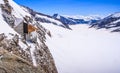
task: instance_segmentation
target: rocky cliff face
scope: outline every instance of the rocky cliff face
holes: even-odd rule
[[[57,73],[57,70],[55,65],[54,60],[49,50],[49,49],[45,43],[46,41],[46,36],[51,36],[50,32],[37,22],[32,16],[32,15],[23,10],[22,8],[11,0],[0,0],[0,5],[1,3],[0,10],[0,21],[4,23],[0,23],[0,25],[3,25],[0,29],[1,29],[0,32],[0,73]],[[29,38],[30,39],[25,39],[22,32],[18,32],[21,31],[23,31],[23,28],[21,28],[21,25],[25,25],[22,23],[25,21],[27,21],[27,23],[32,25],[33,26],[37,28],[37,30],[33,32],[26,34],[27,38]],[[8,27],[6,27],[3,26],[7,26]],[[7,32],[5,31],[8,30]]]

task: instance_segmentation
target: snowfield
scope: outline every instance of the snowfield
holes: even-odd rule
[[[104,29],[100,30],[97,30],[93,28],[88,28],[88,26],[86,25],[76,25],[70,26],[73,30],[64,29],[64,28],[56,26],[49,24],[40,23],[43,25],[43,26],[50,30],[52,34],[52,38],[47,37],[47,41],[46,43],[50,49],[51,52],[53,56],[59,73],[120,73],[120,38],[120,34],[118,33],[111,33],[108,31]]]

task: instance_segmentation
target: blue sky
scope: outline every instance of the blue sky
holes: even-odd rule
[[[107,15],[115,12],[119,12],[120,10],[120,0],[13,0],[19,4],[27,6],[35,10],[36,11],[47,14],[51,15],[55,13],[57,13],[63,15]]]

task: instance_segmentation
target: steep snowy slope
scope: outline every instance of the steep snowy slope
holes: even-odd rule
[[[19,66],[25,66],[26,64],[30,66],[28,67],[34,68],[32,71],[32,73],[48,73],[52,72],[53,73],[57,73],[57,70],[55,66],[54,60],[49,50],[49,49],[45,43],[46,37],[48,33],[48,30],[46,29],[36,21],[35,20],[29,12],[27,12],[18,5],[12,0],[0,0],[0,34],[0,65],[2,64],[4,66],[0,66],[0,67],[1,68],[5,69],[6,73],[12,73],[14,72],[10,72],[8,67],[12,70],[16,72],[20,73],[19,70],[18,70],[19,68],[21,72],[22,71],[22,73],[26,73],[26,70],[31,71],[29,69],[25,68],[24,68],[25,70],[23,71],[18,66],[14,68],[15,65],[19,63],[19,62],[23,63]],[[32,28],[29,29],[33,29],[33,27],[37,29],[36,31],[27,33],[26,36],[27,37],[25,40],[25,36],[22,35],[24,34],[19,33],[19,31],[23,32],[23,25],[25,25],[25,23],[29,25],[31,25]],[[15,64],[11,66],[10,67],[12,61],[11,61],[13,58],[13,62],[15,61]],[[7,55],[11,55],[10,57],[8,56],[9,57],[4,56],[5,53],[5,56],[7,52]],[[6,62],[8,61],[8,66],[5,65],[7,65],[4,61]],[[5,50],[6,52],[2,54]],[[16,57],[18,57],[14,59],[14,56]],[[21,60],[18,60],[16,59],[18,58]],[[0,69],[0,73],[2,70]],[[33,71],[35,70],[36,68],[36,71]],[[10,59],[10,64],[9,62]],[[12,67],[13,69],[11,69]],[[17,69],[18,71],[16,71]],[[12,55],[12,58],[11,57]],[[7,67],[4,67],[5,66]],[[39,72],[36,72],[37,71]],[[17,61],[17,63],[16,62]]]
[[[119,54],[120,48],[120,44],[119,46],[120,40],[120,34],[116,33],[110,33],[109,31],[101,29],[102,30],[97,30],[93,28],[90,28],[90,30],[88,25],[77,25],[69,26],[73,29],[72,31],[70,30],[64,29],[60,27],[55,26],[53,25],[49,26],[49,24],[41,24],[45,27],[51,31],[52,37],[52,38],[47,37],[47,44],[51,51],[55,60],[57,68],[59,73],[119,73],[120,71],[120,52]]]

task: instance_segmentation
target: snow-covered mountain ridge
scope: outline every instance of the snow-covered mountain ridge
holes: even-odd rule
[[[95,27],[99,29],[102,28],[108,29],[112,31],[113,32],[120,32],[120,12],[118,12],[113,14],[112,14],[107,17],[106,17],[103,19],[95,23],[91,24],[92,26],[90,27]]]

